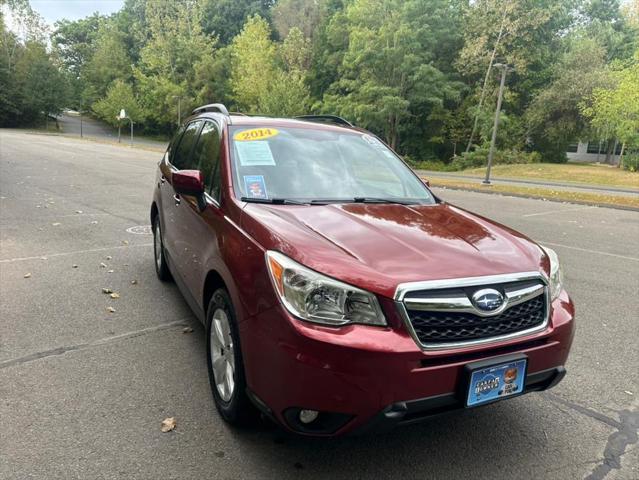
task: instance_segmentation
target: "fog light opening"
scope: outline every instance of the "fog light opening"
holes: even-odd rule
[[[302,424],[306,424],[307,425],[315,421],[318,417],[319,416],[319,412],[314,410],[302,409],[299,413],[299,419]]]

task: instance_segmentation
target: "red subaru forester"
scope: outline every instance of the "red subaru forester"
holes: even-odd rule
[[[311,116],[283,119],[230,115],[222,104],[198,107],[177,133],[160,163],[151,210],[156,271],[161,280],[173,278],[206,329],[209,377],[215,402],[222,417],[231,424],[247,422],[259,411],[295,433],[326,436],[385,429],[458,408],[470,408],[553,386],[561,380],[574,333],[574,306],[564,288],[556,254],[513,230],[442,201],[377,137],[335,116]]]

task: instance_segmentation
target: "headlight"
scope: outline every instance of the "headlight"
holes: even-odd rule
[[[558,257],[555,251],[547,247],[543,247],[544,251],[548,255],[550,262],[550,269],[549,286],[551,297],[551,301],[556,299],[562,291],[563,278],[559,261]]]
[[[278,252],[268,251],[266,257],[268,268],[276,290],[282,302],[289,312],[302,319],[312,322],[330,325],[342,325],[353,323],[381,326],[386,326],[386,321],[376,298],[373,294],[328,277],[309,269]]]

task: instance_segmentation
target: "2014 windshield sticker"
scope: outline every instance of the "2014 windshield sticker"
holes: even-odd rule
[[[241,166],[272,166],[276,165],[268,142],[258,141],[253,141],[245,142],[244,141],[235,143]]]
[[[245,175],[243,177],[245,186],[246,196],[253,198],[267,199],[268,197],[266,189],[263,175]]]
[[[238,132],[233,137],[235,141],[242,142],[262,140],[276,136],[280,133],[276,128],[258,128],[256,129],[251,129]]]

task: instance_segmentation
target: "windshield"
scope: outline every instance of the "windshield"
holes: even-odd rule
[[[429,204],[435,203],[435,199],[426,187],[394,153],[375,137],[357,132],[288,127],[272,127],[232,126],[230,130],[234,188],[237,196],[241,199],[259,201],[285,200],[307,202],[372,201],[378,203],[391,202]]]

